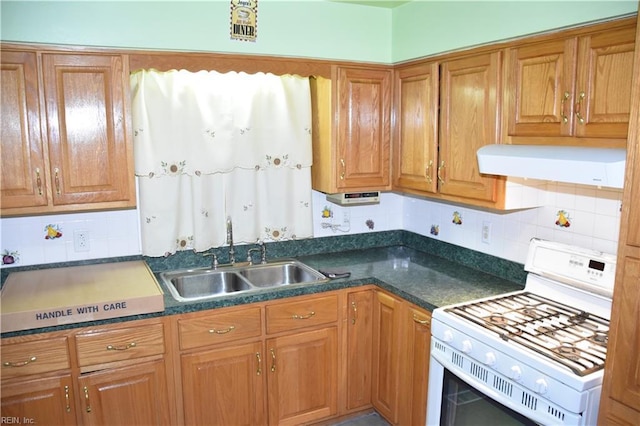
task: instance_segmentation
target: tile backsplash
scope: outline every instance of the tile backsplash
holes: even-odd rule
[[[345,207],[330,203],[322,193],[314,191],[312,201],[314,236],[319,237],[403,229],[460,246],[524,264],[529,240],[534,237],[563,242],[615,254],[617,250],[622,190],[606,189],[572,184],[544,183],[546,190],[539,190],[540,182],[532,182],[541,207],[501,212],[479,209],[394,193],[382,193],[380,204]],[[80,260],[139,255],[141,251],[138,210],[133,210],[38,216],[0,219],[2,267],[35,265]]]

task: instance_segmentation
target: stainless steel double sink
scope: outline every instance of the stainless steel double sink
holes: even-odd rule
[[[187,269],[160,273],[160,278],[165,284],[174,298],[179,301],[191,301],[258,291],[262,289],[296,284],[319,283],[330,280],[326,276],[301,262],[291,259],[286,259],[270,263],[238,266],[222,266],[217,269],[202,268],[198,269]]]

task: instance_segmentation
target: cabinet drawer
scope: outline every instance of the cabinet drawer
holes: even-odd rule
[[[195,318],[182,319],[178,320],[178,325],[181,349],[188,349],[231,341],[254,337],[259,337],[261,334],[261,311],[260,307],[256,307],[225,313],[216,313]]]
[[[338,313],[338,298],[336,294],[330,296],[307,299],[298,301],[274,304],[266,307],[266,323],[267,333],[275,333],[285,331],[298,329],[337,321]]]
[[[41,340],[11,344],[2,344],[1,351],[1,358],[2,364],[1,371],[1,375],[3,379],[20,376],[24,376],[32,374],[37,374],[70,368],[67,337],[60,337],[60,338]]]
[[[163,354],[165,350],[163,328],[162,323],[145,326],[83,333],[76,335],[76,348],[78,355],[78,362],[81,367],[92,365],[138,358],[154,355]]]

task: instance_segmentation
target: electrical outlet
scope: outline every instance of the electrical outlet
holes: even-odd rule
[[[492,243],[491,242],[491,222],[485,221],[483,221],[482,226],[482,233],[481,238],[483,243],[488,244]]]
[[[349,212],[348,208],[344,208],[343,211],[343,225],[347,227],[350,225],[350,210]]]
[[[89,240],[89,232],[86,230],[75,230],[74,233],[74,250],[77,252],[85,252],[90,251]]]

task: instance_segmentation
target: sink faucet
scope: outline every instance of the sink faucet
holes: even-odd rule
[[[230,216],[229,217],[228,215],[226,224],[227,236],[227,244],[229,244],[229,263],[233,265],[234,263],[235,265],[235,251],[233,243],[233,231],[232,220]]]

